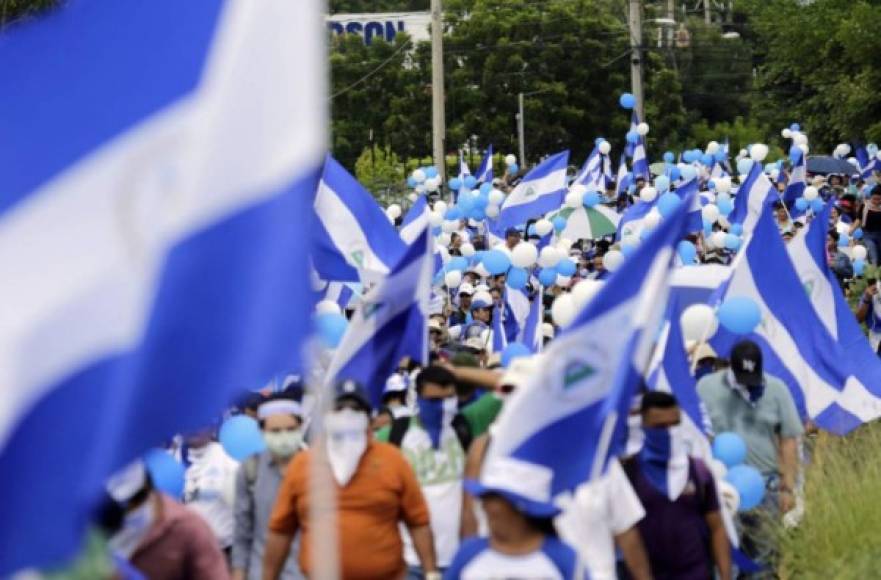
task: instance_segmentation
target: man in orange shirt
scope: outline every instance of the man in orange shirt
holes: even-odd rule
[[[340,572],[343,579],[405,578],[406,568],[398,523],[401,519],[408,528],[427,580],[438,580],[428,509],[413,470],[397,448],[389,444],[373,441],[369,433],[370,404],[362,388],[351,380],[338,385],[333,412],[324,417],[327,440],[327,458],[336,483],[336,516]],[[264,580],[277,580],[298,529],[301,533],[300,568],[309,576],[312,570],[309,473],[313,451],[306,451],[297,455],[291,463],[282,482],[270,521],[264,560]]]

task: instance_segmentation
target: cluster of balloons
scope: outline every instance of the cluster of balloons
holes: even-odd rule
[[[519,168],[516,156],[512,154],[505,155],[504,161],[509,175],[514,175],[519,172]]]
[[[861,276],[864,272],[866,264],[867,250],[865,246],[861,245],[857,245],[852,248],[853,264],[853,268],[855,276]],[[854,236],[856,239],[858,233],[862,234],[860,229],[854,231]]]
[[[825,204],[820,196],[817,188],[811,185],[804,188],[802,196],[796,199],[795,204],[796,209],[802,212],[806,211],[809,209],[815,214],[819,213],[824,208]]]
[[[763,501],[765,490],[765,482],[760,472],[754,467],[744,464],[747,456],[747,447],[743,439],[738,434],[731,432],[725,432],[715,437],[713,443],[713,456],[721,465],[716,464],[715,469],[717,474],[721,473],[726,481],[733,486],[739,495],[738,511],[748,511],[758,506]]]
[[[571,293],[564,293],[557,296],[552,304],[551,315],[553,322],[559,327],[564,327],[569,325],[579,311],[580,312],[590,302],[603,286],[603,282],[589,279],[582,279],[572,289]]]
[[[793,164],[798,163],[802,156],[808,154],[809,150],[808,138],[806,134],[801,131],[801,126],[797,123],[792,123],[789,128],[784,128],[781,132],[781,136],[785,139],[792,139],[792,144],[790,151],[790,158]]]
[[[686,342],[705,342],[712,338],[716,333],[720,324],[729,332],[739,335],[749,334],[761,323],[762,315],[760,308],[752,298],[740,296],[732,296],[723,301],[717,310],[706,304],[693,304],[684,310],[680,319],[683,337]]]
[[[440,188],[441,182],[440,176],[436,167],[432,166],[416,168],[407,179],[407,185],[414,190],[416,194],[422,194],[426,192],[435,192]]]

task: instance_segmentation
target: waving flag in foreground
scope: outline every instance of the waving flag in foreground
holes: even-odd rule
[[[79,549],[81,536],[110,473],[174,434],[206,425],[243,389],[281,371],[300,368],[300,350],[311,309],[308,261],[311,207],[325,149],[326,111],[324,32],[319,4],[269,0],[258,2],[72,1],[46,18],[6,30],[0,50],[5,84],[16,89],[0,93],[0,277],[3,281],[3,322],[0,326],[0,478],[0,577],[23,567],[58,563]]]
[[[753,230],[766,207],[779,199],[773,185],[764,172],[761,163],[753,162],[746,179],[740,186],[734,199],[734,208],[727,218],[730,223],[738,223],[742,225],[745,237]]]
[[[664,221],[609,280],[585,309],[548,347],[542,355],[541,364],[526,385],[514,392],[505,404],[488,451],[487,464],[498,456],[541,466],[552,471],[551,497],[573,489],[603,472],[609,459],[623,450],[624,437],[615,437],[626,430],[627,409],[649,361],[658,323],[664,312],[657,304],[664,304],[674,247],[683,231],[686,213],[684,205]]]
[[[530,218],[534,218],[559,208],[562,204],[566,189],[566,174],[569,152],[565,151],[551,156],[530,171],[507,197],[502,205],[498,221],[498,228],[502,230],[527,222]]]

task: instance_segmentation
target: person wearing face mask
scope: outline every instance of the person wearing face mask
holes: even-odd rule
[[[644,436],[643,445],[637,454],[622,461],[623,469],[645,511],[645,516],[638,524],[639,532],[649,557],[652,577],[658,580],[695,580],[714,578],[713,565],[720,580],[729,580],[732,576],[729,541],[724,526],[714,479],[708,467],[699,459],[688,456],[680,428],[681,412],[674,396],[666,392],[652,391],[643,395],[640,410],[642,429]]]
[[[257,413],[267,450],[246,460],[239,470],[236,480],[236,494],[234,507],[235,525],[231,559],[234,580],[259,580],[262,576],[262,567],[268,523],[285,470],[292,459],[302,448],[302,409],[299,402],[287,397],[276,395],[258,407]],[[288,580],[304,578],[296,561],[295,549],[284,564],[281,578]]]
[[[347,579],[402,578],[407,573],[399,524],[405,524],[426,578],[436,580],[440,577],[435,564],[433,540],[429,522],[429,511],[414,472],[399,450],[390,444],[376,441],[370,436],[369,421],[371,406],[363,387],[349,380],[337,383],[333,411],[324,416],[327,460],[336,486],[336,520],[339,556],[338,560],[341,577]],[[309,516],[310,498],[310,466],[313,450],[298,453],[286,471],[270,520],[263,567],[263,579],[270,580],[279,578],[295,535],[301,533],[299,566],[308,577],[311,571],[313,533]]]
[[[703,377],[697,384],[698,393],[708,413],[714,433],[734,432],[742,437],[748,450],[746,463],[758,469],[766,480],[766,492],[761,508],[767,518],[742,518],[742,523],[748,528],[744,533],[744,551],[754,559],[766,563],[772,559],[775,549],[773,537],[763,528],[761,520],[778,518],[795,507],[794,493],[798,469],[798,440],[805,430],[790,391],[780,379],[764,373],[762,351],[755,342],[744,340],[733,346],[730,355],[730,368]]]
[[[421,371],[416,379],[418,416],[401,418],[376,433],[376,439],[389,442],[399,447],[414,470],[429,508],[438,566],[441,570],[449,566],[458,546],[465,454],[475,433],[479,435],[492,420],[501,407],[500,400],[491,396],[481,399],[459,412],[456,391],[456,378],[450,370],[439,366],[430,366]],[[405,556],[409,569],[409,578],[419,579],[424,576],[418,566],[418,559],[409,536],[405,536]]]
[[[142,460],[137,460],[113,475],[107,483],[106,490],[112,502],[105,510],[105,530],[109,536],[108,544],[114,556],[127,561],[147,578],[169,580],[223,580],[229,578],[226,560],[211,530],[203,518],[170,497],[156,491]],[[111,510],[116,517],[106,517]]]

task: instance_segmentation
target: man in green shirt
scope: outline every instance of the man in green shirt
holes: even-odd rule
[[[449,565],[458,548],[465,454],[472,440],[486,431],[501,409],[502,401],[491,392],[459,410],[455,387],[456,378],[449,369],[438,366],[429,366],[421,371],[416,379],[417,402],[419,411],[417,416],[400,418],[375,433],[376,439],[397,445],[413,468],[429,508],[438,566],[442,569]],[[409,538],[405,536],[405,558],[410,568],[410,578],[419,578],[418,559],[412,548]]]

